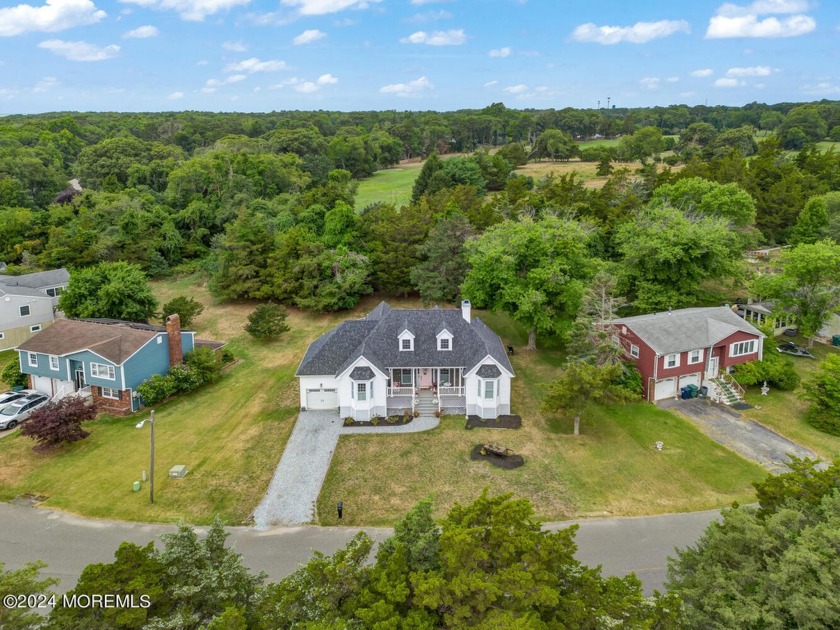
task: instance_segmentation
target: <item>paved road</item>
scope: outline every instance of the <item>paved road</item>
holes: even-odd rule
[[[260,531],[281,525],[300,525],[314,521],[317,500],[342,428],[338,413],[334,411],[301,411],[265,496],[254,512],[255,527]]]
[[[60,578],[59,591],[72,588],[84,567],[90,563],[112,561],[114,552],[122,540],[143,545],[176,528],[172,526],[84,519],[55,511],[0,503],[0,560],[10,568],[18,568],[27,562],[41,559],[48,563],[45,575]],[[648,594],[655,588],[661,589],[665,577],[666,559],[676,548],[694,544],[710,521],[719,516],[717,511],[635,518],[578,520],[580,527],[576,539],[579,549],[577,557],[590,566],[601,564],[606,574],[623,576],[634,570],[643,583]],[[242,554],[245,562],[253,570],[266,572],[271,579],[277,580],[291,573],[316,550],[329,554],[346,544],[359,529],[306,526],[262,531],[244,527],[230,527],[229,544]],[[389,529],[364,528],[377,541],[391,534]],[[548,525],[555,529],[572,524],[565,522]]]
[[[738,413],[726,406],[699,399],[664,401],[661,406],[683,414],[696,424],[700,429],[715,441],[735,451],[743,457],[759,464],[774,473],[786,472],[790,454],[802,458],[820,459],[814,452],[790,440],[761,424],[750,419],[745,419]]]

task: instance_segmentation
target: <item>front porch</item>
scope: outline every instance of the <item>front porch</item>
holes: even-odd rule
[[[433,415],[435,411],[447,413],[466,413],[466,402],[463,372],[463,368],[390,368],[386,399],[387,412],[389,415],[402,413],[406,408],[412,412],[419,411],[421,416]]]

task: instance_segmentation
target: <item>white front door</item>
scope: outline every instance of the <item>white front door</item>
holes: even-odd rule
[[[432,382],[432,369],[428,368],[421,368],[420,371],[420,388],[431,388]]]
[[[706,373],[706,378],[717,378],[719,371],[719,357],[710,357],[709,362],[708,369]]]

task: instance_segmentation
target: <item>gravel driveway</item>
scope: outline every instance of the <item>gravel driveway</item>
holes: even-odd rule
[[[342,426],[338,412],[334,411],[301,411],[299,416],[265,496],[254,512],[255,529],[261,530],[280,525],[299,525],[309,523],[314,520],[316,502],[330,465],[331,458],[336,447]]]
[[[735,451],[744,457],[761,465],[773,473],[786,472],[790,454],[803,458],[820,459],[813,451],[795,443],[761,424],[749,419],[742,419],[741,415],[726,406],[699,399],[671,400],[660,403],[661,407],[670,409],[688,417],[705,433],[715,441]]]

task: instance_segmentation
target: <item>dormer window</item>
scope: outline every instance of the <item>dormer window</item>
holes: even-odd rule
[[[452,342],[453,336],[448,330],[444,329],[437,334],[437,349],[440,351],[450,351],[452,348]]]
[[[399,342],[399,351],[413,351],[414,335],[410,331],[406,329],[398,336]]]

